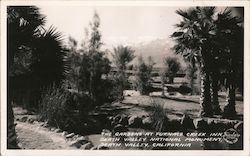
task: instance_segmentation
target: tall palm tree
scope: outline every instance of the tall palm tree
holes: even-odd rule
[[[215,39],[216,42],[221,43],[218,47],[221,57],[219,57],[221,62],[225,64],[224,68],[226,71],[227,75],[226,80],[227,96],[226,98],[227,102],[225,108],[224,106],[224,111],[223,116],[227,118],[232,118],[236,115],[235,106],[235,93],[237,81],[237,79],[241,79],[240,77],[241,75],[240,70],[242,66],[243,68],[243,58],[244,36],[242,24],[242,20],[240,17],[232,15],[232,10],[230,9],[225,9],[224,11],[218,14],[218,18],[216,22],[216,33],[218,34]]]
[[[176,11],[177,14],[183,17],[182,21],[175,26],[178,28],[178,31],[173,33],[172,36],[177,42],[176,46],[174,48],[177,53],[181,53],[182,55],[187,56],[191,55],[194,56],[194,59],[199,60],[199,64],[201,69],[200,71],[201,79],[201,89],[200,104],[201,108],[200,112],[200,116],[212,116],[213,112],[211,103],[210,82],[210,71],[211,65],[210,61],[212,58],[211,40],[212,40],[214,26],[213,21],[213,17],[215,14],[215,7],[198,7],[194,8],[191,8],[185,11],[181,10]]]
[[[29,47],[32,41],[36,35],[38,35],[41,30],[41,25],[43,25],[45,21],[45,17],[41,14],[40,13],[38,8],[33,6],[28,7],[10,6],[12,7],[7,7],[7,24],[8,22],[7,31],[7,46],[8,64],[8,68],[9,70],[7,74],[8,74],[8,95],[7,110],[8,108],[7,115],[8,130],[7,139],[7,148],[18,148],[16,140],[16,136],[13,111],[11,106],[12,100],[11,102],[12,94],[12,82],[10,82],[10,77],[11,77],[17,73],[18,73],[17,70],[12,68],[15,64],[14,59],[16,55],[20,52],[21,47]]]
[[[134,49],[133,51],[130,47],[126,46],[118,45],[120,46],[115,47],[114,49],[114,53],[112,53],[113,61],[118,71],[117,72],[117,76],[120,81],[120,93],[122,97],[123,91],[125,88],[127,80],[126,70],[128,63],[132,61],[133,60],[135,56],[134,55]]]

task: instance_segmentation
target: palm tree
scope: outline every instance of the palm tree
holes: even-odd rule
[[[113,60],[116,67],[118,71],[117,70],[117,74],[116,74],[120,82],[120,93],[122,97],[123,91],[125,88],[127,81],[126,69],[129,62],[131,62],[134,58],[134,49],[133,51],[130,47],[126,46],[118,45],[120,46],[115,47],[114,49],[114,53],[112,53]]]
[[[210,82],[210,73],[211,65],[210,61],[212,58],[211,40],[213,35],[213,30],[214,26],[213,21],[213,17],[215,13],[215,7],[198,7],[194,8],[191,8],[185,11],[181,10],[176,11],[177,14],[183,17],[183,20],[175,26],[178,28],[178,31],[173,33],[172,36],[177,42],[176,46],[174,48],[177,53],[181,53],[185,57],[189,57],[191,54],[194,59],[199,60],[199,65],[201,69],[200,71],[201,81],[201,89],[200,104],[201,108],[200,112],[200,116],[212,116],[213,112],[211,103]]]
[[[68,70],[67,57],[67,51],[62,45],[62,34],[55,29],[54,27],[50,27],[49,29],[44,31],[41,35],[34,40],[34,44],[31,46],[36,48],[33,51],[33,62],[31,66],[32,74],[40,80],[41,86],[46,87],[51,85],[55,83],[55,84],[59,84],[65,77],[65,76],[69,69]]]
[[[17,74],[18,73],[17,69],[13,68],[14,64],[15,64],[14,59],[22,47],[29,47],[32,41],[36,35],[38,35],[41,30],[41,25],[43,25],[45,21],[45,17],[41,14],[40,13],[38,8],[32,6],[28,7],[10,6],[12,7],[7,7],[7,24],[8,22],[7,31],[7,46],[8,64],[9,72],[7,73],[8,75],[8,97],[7,110],[8,108],[7,115],[8,130],[7,139],[7,148],[18,148],[16,140],[16,136],[13,111],[11,106],[12,100],[11,102],[12,95],[12,82],[10,82],[10,78]]]
[[[221,57],[219,57],[221,62],[225,64],[224,68],[226,71],[227,75],[226,79],[227,97],[226,96],[227,103],[225,107],[224,106],[224,111],[223,116],[227,118],[232,118],[236,115],[235,106],[235,93],[237,81],[237,79],[241,79],[241,75],[240,70],[243,66],[243,54],[244,40],[243,42],[244,35],[244,31],[242,25],[242,20],[240,17],[232,15],[232,10],[228,9],[225,9],[224,11],[218,14],[218,18],[216,22],[216,30],[218,35],[216,36],[215,40],[221,44],[218,47]]]
[[[12,148],[16,147],[15,139],[10,136],[16,135],[15,131],[13,110],[12,109],[11,104],[13,101],[13,84],[16,83],[12,78],[21,75],[26,75],[38,86],[31,86],[38,91],[38,94],[32,95],[32,99],[34,96],[40,96],[40,89],[46,87],[51,84],[56,83],[60,83],[64,75],[66,68],[64,59],[65,53],[61,44],[61,34],[51,27],[49,30],[46,30],[42,27],[45,23],[45,16],[41,14],[39,8],[32,6],[9,6],[7,9],[7,42],[8,64],[8,108],[8,147]],[[21,56],[28,56],[22,65],[25,67],[20,69],[29,69],[27,70],[20,70],[17,67],[18,60],[22,60]],[[39,101],[29,101],[30,103],[34,103]]]

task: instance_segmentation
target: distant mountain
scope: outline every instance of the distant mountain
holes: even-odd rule
[[[156,39],[154,40],[141,42],[133,45],[131,47],[135,52],[136,58],[129,64],[137,64],[138,59],[138,55],[139,57],[140,55],[144,58],[145,62],[149,56],[151,56],[153,60],[156,64],[155,63],[155,67],[163,67],[163,59],[169,56],[176,56],[171,48],[173,48],[167,39]],[[112,48],[108,48],[108,56],[112,61],[112,57],[111,54],[113,51],[113,49]],[[185,64],[182,58],[183,57],[178,56],[183,67]]]
[[[154,40],[146,42],[142,42],[133,46],[132,48],[135,50],[135,54],[136,56],[140,56],[141,55],[146,61],[147,57],[151,56],[156,64],[155,63],[155,67],[162,67],[163,65],[163,59],[169,56],[175,56],[175,55],[172,49],[171,45],[167,39],[158,39]],[[137,62],[137,58],[135,58],[132,63],[134,64]]]

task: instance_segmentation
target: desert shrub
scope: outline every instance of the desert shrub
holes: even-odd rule
[[[153,66],[154,64],[150,62],[146,63],[141,56],[140,58],[139,56],[138,61],[138,66],[136,67],[135,82],[134,82],[137,89],[142,95],[148,95],[150,93],[150,89],[152,86],[152,74]]]
[[[167,114],[165,109],[164,108],[163,104],[158,101],[154,99],[151,99],[151,104],[153,107],[152,113],[150,114],[151,120],[152,118],[153,127],[155,130],[156,131],[161,132],[166,130],[167,126],[168,118],[166,114]]]
[[[122,80],[118,79],[120,78],[116,76],[118,75],[113,75],[111,76],[105,80],[103,84],[103,88],[105,88],[105,92],[102,93],[104,102],[110,102],[123,100],[124,96],[123,98],[123,88],[124,90],[123,86],[120,85]]]
[[[68,112],[67,106],[68,108],[67,103],[69,96],[69,92],[65,91],[63,88],[53,85],[53,86],[45,90],[43,94],[39,105],[40,107],[39,112],[40,120],[45,121],[47,121],[49,125],[59,127],[61,128],[64,124],[64,122],[67,117],[67,110]]]

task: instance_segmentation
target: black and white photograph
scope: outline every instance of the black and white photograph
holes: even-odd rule
[[[250,33],[244,29],[249,29],[248,20],[249,3],[234,5],[202,5],[194,2],[189,5],[179,5],[181,1],[173,5],[143,5],[143,3],[125,5],[105,3],[86,3],[78,5],[64,5],[65,1],[54,3],[9,3],[5,1],[5,5],[1,6],[1,22],[1,35],[5,36],[1,42],[1,140],[6,147],[1,142],[1,149],[13,151],[38,150],[75,150],[79,152],[99,150],[144,151],[160,150],[164,152],[182,150],[192,151],[199,150],[205,151],[218,150],[216,154],[221,154],[225,151],[241,151],[248,150],[247,144],[249,130],[245,127],[249,122],[249,114],[244,114],[250,107],[246,103],[246,79],[244,79],[246,68],[246,61],[249,51],[246,47],[246,37]]]

